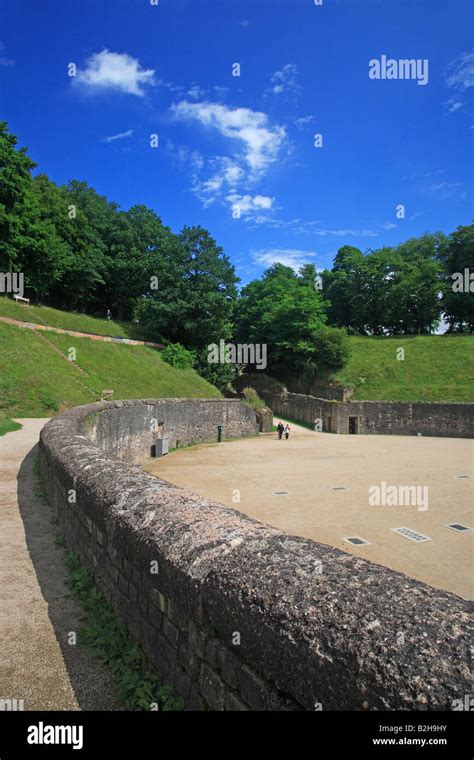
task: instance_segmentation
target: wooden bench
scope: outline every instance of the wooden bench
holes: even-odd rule
[[[15,295],[14,293],[13,298],[15,301],[24,303],[27,305],[31,304],[30,303],[30,299],[28,298],[23,297],[16,294]]]
[[[102,390],[101,395],[101,401],[106,400],[112,400],[113,393],[114,393],[113,389],[105,389],[107,390]]]

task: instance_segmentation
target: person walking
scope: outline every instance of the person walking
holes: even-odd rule
[[[284,430],[284,426],[281,421],[278,424],[277,428],[278,436],[278,440],[281,440]]]
[[[284,430],[285,438],[287,440],[288,440],[290,432],[290,427],[288,423],[287,424]]]

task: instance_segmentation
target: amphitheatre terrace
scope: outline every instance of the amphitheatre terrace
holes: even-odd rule
[[[461,571],[473,533],[449,530],[446,523],[467,522],[467,497],[469,458],[469,440],[452,440],[452,454],[443,454],[436,439],[324,436],[295,430],[291,441],[275,441],[271,434],[258,437],[255,411],[238,400],[152,399],[137,401],[101,402],[63,412],[42,428],[40,443],[42,481],[69,548],[78,554],[129,631],[151,657],[158,674],[185,699],[187,710],[333,710],[450,709],[470,688],[469,590]],[[391,507],[368,507],[366,486],[384,478],[396,483],[405,462],[404,478],[431,486],[428,511],[398,506],[405,516],[392,517]],[[171,454],[153,465],[163,479],[144,472],[157,437],[167,436],[172,447],[215,440],[217,425],[223,425],[226,437],[245,439]],[[428,535],[433,540],[416,544],[389,530],[403,525]],[[341,540],[356,532],[370,542],[356,548]],[[298,470],[298,462],[311,463],[310,476]],[[233,490],[241,489],[241,504],[231,502]],[[201,492],[199,496],[174,484],[182,482]],[[397,466],[390,463],[395,453],[403,459]],[[338,471],[334,459],[338,454],[344,466]],[[289,480],[289,460],[297,469]],[[76,497],[73,503],[67,498],[72,489]]]

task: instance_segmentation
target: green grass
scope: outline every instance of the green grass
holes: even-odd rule
[[[220,398],[220,392],[191,369],[175,369],[163,361],[158,350],[142,346],[130,346],[96,341],[51,333],[41,333],[0,322],[0,412],[9,417],[21,416],[38,417],[51,416],[62,409],[98,400],[103,389],[114,389],[113,399],[167,397]],[[76,367],[66,359],[70,347],[76,350]],[[84,373],[77,371],[78,366]]]
[[[93,317],[79,313],[62,311],[48,307],[32,305],[28,306],[17,303],[9,297],[0,297],[0,316],[7,317],[23,321],[82,332],[86,332],[142,340],[147,340],[147,336],[139,324],[131,322],[124,322]],[[152,342],[161,342],[158,338]]]
[[[459,335],[455,336],[425,336],[382,338],[350,336],[351,354],[347,365],[333,377],[339,382],[354,387],[353,399],[376,400],[470,402],[474,401],[474,336]],[[397,361],[397,348],[405,348],[405,357],[403,361]]]
[[[7,415],[0,411],[0,436],[13,431],[21,429],[22,425],[10,419]]]

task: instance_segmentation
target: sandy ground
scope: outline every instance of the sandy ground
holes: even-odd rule
[[[46,420],[38,419],[19,419],[23,429],[0,436],[0,699],[23,699],[25,710],[87,710],[116,709],[110,675],[83,647],[68,644],[68,633],[79,630],[82,611],[63,584],[66,574],[64,554],[55,544],[56,528],[52,523],[49,507],[35,496],[36,484],[33,467],[39,433]]]
[[[473,598],[472,564],[474,531],[458,533],[446,527],[447,523],[458,522],[474,529],[474,441],[464,439],[388,436],[348,436],[318,433],[291,424],[292,432],[289,440],[278,441],[275,434],[265,434],[255,438],[195,447],[172,453],[148,466],[147,470],[171,482],[188,488],[205,497],[212,498],[287,532],[325,543],[403,572],[412,577],[467,598]],[[369,488],[383,482],[397,486],[428,486],[428,508],[422,512],[417,505],[377,506],[369,504]],[[432,540],[416,543],[394,533],[391,528],[407,527],[428,536]],[[354,547],[343,540],[350,536],[360,536],[370,544]],[[273,495],[273,491],[288,491],[288,495]],[[470,479],[457,479],[458,475],[471,475]],[[342,486],[348,490],[334,491],[330,489]]]

